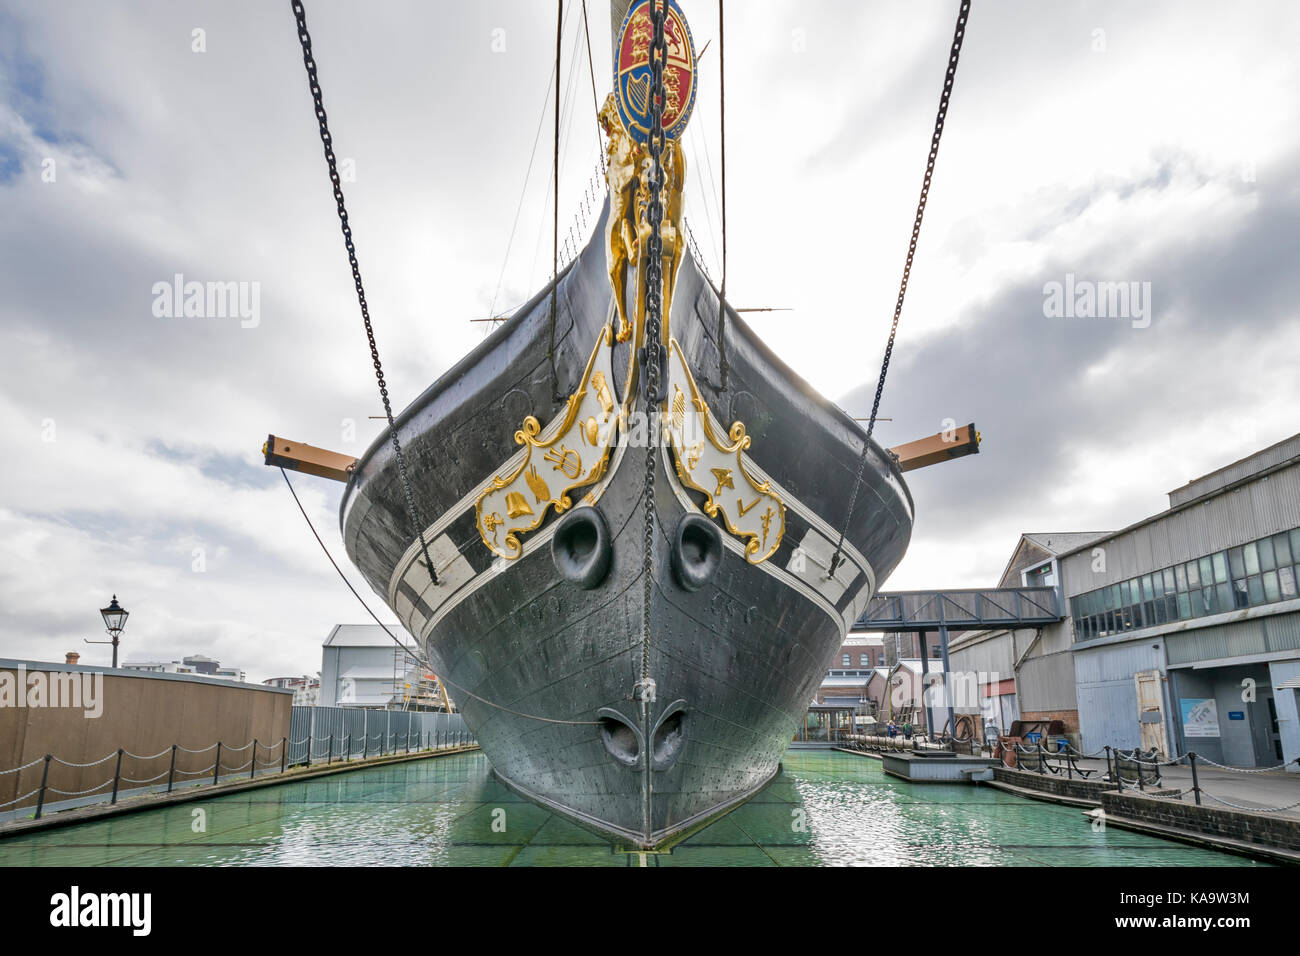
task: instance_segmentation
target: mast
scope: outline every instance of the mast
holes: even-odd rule
[[[620,35],[620,30],[629,10],[633,0],[610,0],[611,22],[610,32],[611,36],[611,56],[617,58]]]

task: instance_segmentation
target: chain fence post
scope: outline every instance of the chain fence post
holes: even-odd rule
[[[52,755],[47,753],[44,758],[44,764],[42,776],[42,781],[38,797],[34,819],[40,819],[42,812],[45,798],[48,779],[48,770],[52,759]]]
[[[173,744],[171,750],[170,767],[169,765],[167,792],[169,793],[173,791],[175,765],[177,749],[177,745]]]
[[[1196,805],[1200,806],[1202,803],[1201,791],[1199,785],[1199,780],[1196,762],[1198,756],[1194,751],[1188,754],[1192,777],[1194,799]]]
[[[287,737],[282,737],[281,748],[282,752],[281,767],[280,771],[282,774],[286,772],[287,764]]]
[[[123,755],[123,749],[119,748],[117,752],[117,759],[112,794],[110,803],[116,805],[119,788]]]
[[[328,736],[327,766],[332,763],[333,742],[334,736],[332,732]]]
[[[250,780],[255,777],[258,746],[258,740],[254,737],[253,742],[250,764]]]
[[[218,782],[221,763],[222,742],[218,740],[216,751],[216,759],[214,766],[213,785],[215,786]]]

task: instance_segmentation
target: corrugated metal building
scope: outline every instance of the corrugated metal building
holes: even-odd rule
[[[319,706],[385,708],[399,702],[402,678],[416,666],[415,659],[403,648],[414,648],[414,642],[402,629],[392,627],[392,632],[405,646],[400,648],[380,625],[336,625],[323,643]]]
[[[1068,603],[1082,745],[1088,751],[1107,745],[1156,747],[1166,753],[1197,752],[1211,759],[1240,766],[1272,765],[1300,757],[1300,723],[1296,710],[1300,663],[1300,438],[1299,434],[1169,492],[1170,508],[1113,534],[1057,556]]]
[[[986,734],[1007,732],[1015,720],[1062,720],[1068,735],[1077,742],[1079,723],[1072,650],[1073,636],[1069,619],[1039,628],[1002,629],[968,632],[953,637],[950,646],[950,663],[955,674],[974,674],[979,683],[979,706],[959,704],[954,709],[959,713],[981,713]],[[1060,604],[1064,608],[1060,555],[1107,536],[1109,532],[1022,533],[997,587],[1056,587]]]

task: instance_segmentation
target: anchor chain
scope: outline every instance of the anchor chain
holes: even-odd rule
[[[960,6],[931,143],[890,331],[879,376],[871,413],[850,499],[846,519],[828,569],[827,578],[833,577],[842,559],[842,550],[846,534],[852,519],[871,447],[871,440],[878,413],[915,254],[932,179],[971,4],[971,0],[963,0]]]
[[[403,453],[394,419],[385,378],[373,330],[346,207],[325,109],[310,37],[306,23],[304,6],[301,0],[291,0],[304,61],[336,205],[375,373],[388,427],[408,516],[417,534],[425,565],[434,584],[438,584],[438,577],[424,537],[424,524],[414,498]]]
[[[665,30],[667,11],[666,0],[650,0],[653,36],[650,52],[650,64],[652,75],[648,145],[650,160],[649,199],[646,212],[649,234],[647,246],[643,367],[645,378],[643,387],[648,421],[653,421],[657,403],[661,400],[660,389],[663,352],[660,345],[663,295],[662,245],[661,226],[663,218],[662,190],[664,174],[662,165],[664,85],[664,70],[667,56]],[[647,444],[645,466],[644,511],[643,606],[641,678],[638,687],[642,699],[653,699],[653,683],[650,678],[651,612],[653,584],[655,520],[654,487],[659,435],[656,422]]]

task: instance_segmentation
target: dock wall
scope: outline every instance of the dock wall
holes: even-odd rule
[[[128,670],[0,659],[0,772],[32,763],[17,773],[0,774],[0,807],[42,787],[45,754],[53,754],[46,780],[52,801],[79,794],[103,792],[117,774],[117,749],[126,751],[121,764],[122,790],[169,771],[173,745],[202,752],[175,751],[175,780],[194,780],[215,763],[215,743],[221,741],[229,750],[223,753],[222,766],[233,769],[251,759],[253,739],[259,741],[259,761],[279,763],[279,746],[289,732],[292,691],[197,676],[142,673]]]

